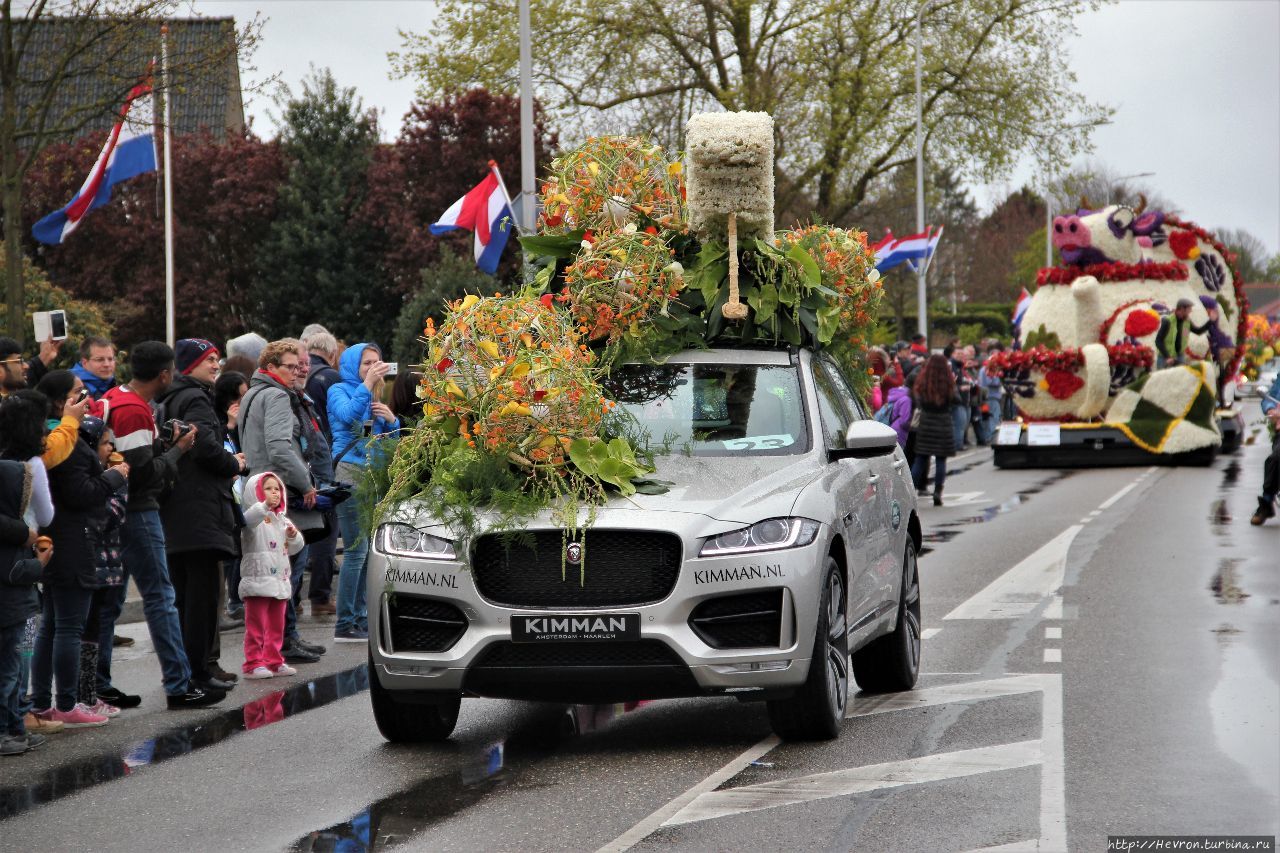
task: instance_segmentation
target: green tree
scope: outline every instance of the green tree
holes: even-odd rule
[[[470,294],[482,295],[494,290],[494,278],[480,271],[476,266],[472,258],[461,255],[449,248],[443,248],[438,261],[421,271],[420,285],[401,310],[396,325],[392,348],[396,360],[404,366],[423,363],[424,348],[420,340],[427,317],[431,317],[438,325],[445,315],[445,302]]]
[[[330,70],[314,70],[303,80],[300,95],[283,86],[276,102],[283,112],[277,120],[289,174],[279,190],[276,217],[258,251],[259,276],[252,289],[255,319],[268,336],[296,335],[309,322],[321,321],[338,337],[356,341],[384,337],[398,312],[399,300],[375,273],[376,263],[369,249],[370,235],[354,221],[364,199],[366,174],[379,137],[375,112],[365,110],[354,89],[339,87]]]
[[[879,178],[914,158],[914,23],[920,0],[705,0],[676,4],[655,0],[621,4],[606,0],[536,1],[532,3],[536,83],[558,125],[582,131],[645,130],[673,148],[681,148],[683,123],[696,110],[761,110],[773,114],[777,127],[778,207],[783,219],[799,211],[841,225]],[[1075,17],[1098,3],[1068,3],[1061,0],[940,0],[927,6],[922,17],[924,142],[932,160],[967,177],[990,178],[1007,172],[1023,153],[1033,151],[1048,162],[1067,161],[1088,147],[1089,130],[1111,112],[1073,92],[1075,80],[1065,46]],[[429,32],[405,35],[404,49],[390,58],[400,74],[418,78],[422,97],[433,98],[477,84],[495,91],[514,91],[517,77],[517,5],[503,0],[442,0]]]
[[[87,336],[96,336],[114,339],[113,331],[101,306],[89,301],[74,298],[70,293],[53,285],[45,272],[32,264],[29,259],[22,258],[24,267],[25,301],[17,310],[23,318],[24,327],[30,328],[30,317],[35,311],[64,310],[67,316],[68,341],[64,345],[52,366],[70,368],[78,359],[77,342]],[[6,300],[0,299],[0,311],[9,312]]]
[[[1021,248],[1014,254],[1012,268],[1008,273],[1007,286],[1004,293],[1015,298],[1021,292],[1021,288],[1027,288],[1029,292],[1034,292],[1038,271],[1044,266],[1046,228],[1040,227],[1025,238]]]

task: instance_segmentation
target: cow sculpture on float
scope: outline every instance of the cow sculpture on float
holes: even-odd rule
[[[1224,247],[1208,232],[1161,211],[1147,211],[1144,198],[1138,206],[1110,205],[1097,210],[1084,199],[1077,212],[1054,219],[1052,240],[1065,265],[1039,271],[1038,286],[1016,332],[1023,352],[1001,357],[995,365],[1023,415],[1033,420],[1121,422],[1132,414],[1135,393],[1162,395],[1161,388],[1175,388],[1190,411],[1203,388],[1215,389],[1218,372],[1233,370],[1246,304]],[[1150,373],[1160,321],[1183,298],[1193,303],[1190,321],[1193,332],[1181,357],[1187,365]],[[1220,441],[1212,416],[1201,419],[1198,430],[1184,429],[1174,447],[1160,452],[1175,452]],[[1169,399],[1166,408],[1179,409],[1182,401]]]

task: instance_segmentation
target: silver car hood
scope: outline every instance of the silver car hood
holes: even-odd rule
[[[624,509],[628,504],[632,509],[700,514],[716,520],[747,524],[769,517],[787,515],[801,489],[815,479],[821,472],[820,458],[815,452],[801,455],[769,456],[692,457],[676,454],[656,458],[654,478],[674,483],[663,495],[635,495],[628,499],[616,498],[609,503],[608,509]]]
[[[803,455],[779,456],[690,457],[674,454],[655,458],[654,478],[672,483],[667,492],[659,495],[616,496],[596,511],[592,526],[659,529],[685,528],[689,523],[675,519],[700,516],[726,525],[746,525],[768,518],[788,515],[802,489],[818,477],[822,469],[820,453],[811,452]],[[444,527],[425,514],[421,505],[411,502],[392,512],[391,520],[400,520],[428,530]],[[558,527],[553,509],[547,509],[528,519],[525,529]],[[588,524],[588,509],[580,512],[580,523]],[[454,539],[458,532],[444,529],[442,534]],[[484,529],[485,519],[483,511],[479,515],[480,528]]]

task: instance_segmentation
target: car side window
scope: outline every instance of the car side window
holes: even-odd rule
[[[824,357],[821,361],[822,366],[830,375],[832,384],[845,409],[849,414],[852,420],[866,420],[868,416],[859,398],[853,392],[843,373],[837,365]]]
[[[851,420],[827,370],[821,365],[815,362],[813,366],[813,374],[822,428],[828,448],[844,448],[845,436]]]

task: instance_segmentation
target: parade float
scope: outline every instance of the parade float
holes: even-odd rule
[[[1016,348],[991,358],[987,370],[1000,377],[1018,412],[1017,420],[1003,424],[995,443],[995,464],[1002,467],[1131,464],[1206,464],[1218,452],[1235,450],[1244,424],[1230,394],[1219,390],[1240,364],[1248,305],[1229,252],[1212,234],[1171,214],[1145,209],[1145,199],[1135,207],[1111,205],[1095,210],[1084,199],[1076,213],[1054,219],[1052,238],[1063,265],[1039,270],[1036,290],[1019,324]],[[1163,320],[1177,322],[1174,312],[1179,302],[1191,304],[1183,350],[1162,366],[1156,347]]]
[[[564,530],[590,525],[595,509],[616,498],[662,492],[669,484],[652,479],[654,455],[677,452],[659,436],[639,434],[615,405],[626,384],[610,377],[615,367],[628,362],[658,362],[683,349],[711,346],[826,347],[856,385],[869,381],[862,358],[882,291],[864,233],[815,224],[775,232],[773,209],[773,122],[764,112],[695,115],[688,124],[685,159],[669,158],[660,146],[636,137],[597,137],[555,159],[540,189],[542,207],[537,234],[520,237],[532,273],[513,294],[469,295],[450,304],[440,325],[427,321],[421,337],[427,351],[418,390],[424,414],[419,427],[399,439],[389,465],[379,474],[380,516],[409,501],[457,531],[474,531],[481,516],[486,530],[521,530],[524,518],[548,510]]]

